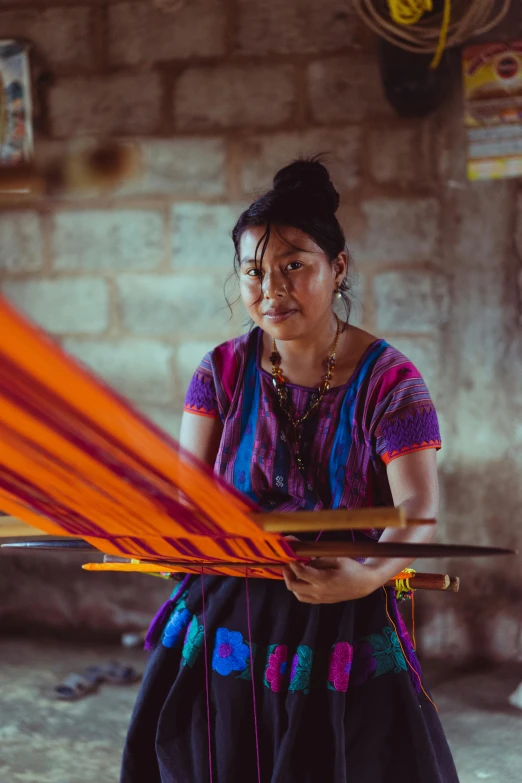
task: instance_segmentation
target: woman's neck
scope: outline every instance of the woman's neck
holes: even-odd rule
[[[281,363],[291,365],[298,363],[312,367],[316,365],[323,365],[331,354],[333,350],[338,327],[342,331],[343,325],[333,313],[325,321],[324,325],[315,328],[313,333],[307,334],[293,340],[276,340],[276,348],[281,358]],[[270,350],[274,342],[269,336]]]
[[[276,341],[276,348],[281,358],[280,365],[286,381],[296,385],[311,388],[319,386],[324,379],[326,371],[326,362],[332,351],[335,339],[336,323],[332,322],[331,328],[314,335],[314,339],[307,339],[287,341]],[[331,387],[342,385],[349,380],[362,356],[376,338],[367,332],[356,327],[348,325],[344,326],[341,321],[341,332],[336,353],[336,364]],[[272,353],[272,337],[264,332],[261,365],[266,372],[271,372],[270,354]]]

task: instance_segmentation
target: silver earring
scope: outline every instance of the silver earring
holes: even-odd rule
[[[342,298],[342,295],[340,289],[337,289],[335,293],[335,294],[338,299]]]

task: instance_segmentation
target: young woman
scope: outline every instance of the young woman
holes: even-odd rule
[[[435,708],[424,688],[417,659],[392,594],[381,586],[410,562],[405,560],[337,558],[287,567],[283,581],[204,577],[204,617],[201,578],[189,577],[180,589],[151,657],[132,720],[123,759],[122,783],[365,783],[454,783],[458,778]],[[401,505],[412,518],[433,518],[438,512],[436,453],[441,443],[436,413],[424,382],[413,364],[387,343],[349,324],[335,312],[342,299],[349,313],[346,242],[335,214],[340,201],[326,170],[318,161],[297,161],[278,173],[270,190],[241,215],[233,233],[241,298],[255,326],[249,333],[215,348],[201,361],[188,390],[181,434],[182,444],[265,510],[290,511]],[[383,541],[427,541],[432,532],[423,528],[346,533],[348,540],[366,536]]]

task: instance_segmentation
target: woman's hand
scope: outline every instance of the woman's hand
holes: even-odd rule
[[[375,591],[382,584],[374,570],[349,558],[318,558],[307,564],[292,562],[283,571],[286,587],[292,592],[300,602],[315,604],[326,604],[358,599],[366,596]]]

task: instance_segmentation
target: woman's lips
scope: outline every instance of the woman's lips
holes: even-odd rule
[[[291,310],[279,311],[268,311],[263,315],[272,323],[280,323],[286,320],[293,315],[296,311],[292,309]]]

